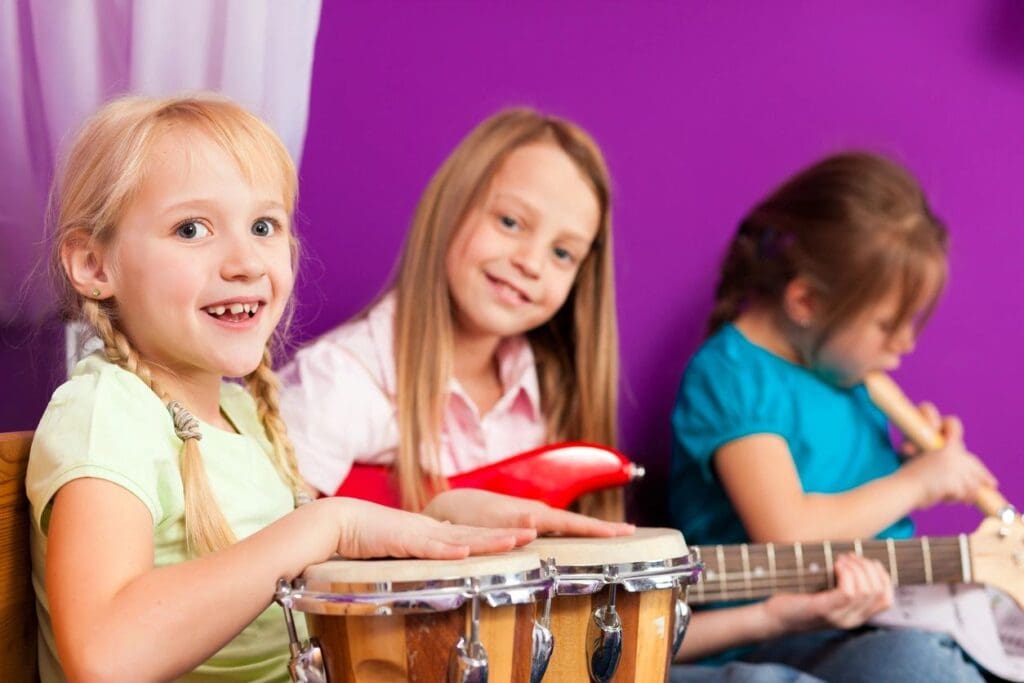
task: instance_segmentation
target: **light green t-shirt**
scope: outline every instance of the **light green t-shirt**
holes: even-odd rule
[[[175,435],[170,415],[161,400],[136,376],[94,354],[77,364],[70,380],[56,390],[35,433],[25,482],[32,511],[32,545],[33,577],[40,628],[40,670],[42,683],[66,680],[57,661],[44,582],[48,524],[52,501],[61,486],[79,477],[102,478],[123,487],[140,499],[152,515],[155,567],[186,561],[183,492],[179,463],[182,442]],[[294,509],[293,494],[280,478],[270,460],[271,447],[259,420],[253,399],[241,386],[223,383],[220,408],[239,433],[231,433],[202,423],[201,454],[214,496],[237,538],[242,539],[270,524]],[[287,681],[288,642],[282,610],[271,604],[237,637],[182,681]],[[215,612],[219,606],[211,604],[208,611]]]

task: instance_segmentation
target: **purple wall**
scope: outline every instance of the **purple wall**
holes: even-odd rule
[[[622,435],[624,449],[653,470],[644,499],[661,499],[668,451],[668,413],[683,364],[699,342],[719,256],[743,211],[790,173],[827,152],[855,145],[888,152],[916,171],[953,234],[952,285],[914,355],[896,376],[914,398],[928,398],[965,419],[969,446],[991,463],[1008,498],[1024,503],[1024,477],[1018,472],[1015,390],[1024,384],[1024,373],[1015,353],[1024,346],[1017,277],[1024,244],[1021,182],[1024,172],[1024,7],[1013,0],[934,2],[753,3],[435,2],[371,2],[324,3],[315,61],[310,125],[302,168],[305,269],[300,287],[299,339],[318,334],[356,312],[381,288],[391,270],[418,195],[441,160],[475,123],[504,105],[527,104],[575,119],[591,131],[603,146],[614,175],[616,254],[623,361]],[[949,507],[918,516],[927,533],[970,530],[980,517],[970,508]],[[655,521],[661,511],[649,507],[644,518]]]
[[[596,136],[606,152],[615,180],[616,253],[623,362],[622,432],[624,449],[651,469],[644,500],[660,502],[668,451],[668,414],[679,375],[700,338],[719,257],[741,213],[788,174],[829,151],[858,145],[890,153],[916,171],[953,234],[952,285],[919,346],[897,377],[913,397],[928,398],[965,419],[969,446],[991,463],[1008,498],[1024,504],[1024,476],[1018,472],[1015,390],[1024,384],[1024,370],[1014,354],[1024,346],[1018,275],[1024,240],[1018,221],[1024,214],[1024,6],[1015,0],[787,2],[646,3],[544,2],[324,2],[314,73],[309,131],[301,173],[305,259],[299,291],[298,340],[318,334],[358,311],[382,287],[392,268],[418,195],[441,160],[475,123],[504,105],[527,104],[577,120]],[[20,329],[0,330],[1,416],[3,430],[32,427],[42,410],[59,367],[60,338],[48,327],[33,341]],[[979,518],[973,510],[956,506],[919,515],[925,532],[970,530]],[[644,508],[646,521],[657,521],[661,509]]]

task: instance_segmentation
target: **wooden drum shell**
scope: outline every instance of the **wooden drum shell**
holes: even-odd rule
[[[449,655],[459,638],[468,632],[470,604],[445,612],[382,616],[330,616],[307,613],[306,619],[310,635],[319,641],[331,682],[394,683],[408,681],[420,683],[438,683],[446,680]],[[530,678],[532,631],[536,610],[535,603],[500,607],[480,606],[480,637],[488,656],[490,681],[528,682]]]
[[[679,594],[678,589],[669,589],[630,593],[619,588],[616,592],[616,609],[622,622],[623,634],[623,649],[620,662],[612,681],[616,683],[647,683],[667,680],[670,664],[672,635],[674,631],[675,600]],[[551,612],[551,629],[556,642],[544,681],[589,682],[586,645],[588,626],[594,610],[608,603],[609,588],[590,595],[560,595],[554,599]]]

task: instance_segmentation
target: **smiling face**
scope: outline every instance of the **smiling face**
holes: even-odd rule
[[[293,287],[290,241],[290,218],[280,182],[265,178],[247,179],[233,158],[203,134],[174,130],[163,133],[151,149],[145,179],[117,226],[104,258],[109,286],[117,311],[117,323],[144,359],[171,372],[183,381],[244,376],[258,367],[268,341],[283,312]]]
[[[572,287],[580,265],[589,253],[600,223],[600,207],[594,191],[574,162],[554,143],[540,142],[517,147],[499,167],[481,203],[472,209],[458,229],[446,255],[445,270],[455,312],[456,335],[499,339],[528,331],[548,321],[564,303]]]

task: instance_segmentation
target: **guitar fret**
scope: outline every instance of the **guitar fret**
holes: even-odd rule
[[[933,584],[933,577],[930,547],[928,536],[921,536],[921,542],[922,558],[923,558],[925,573],[925,580],[926,584]]]
[[[696,583],[697,589],[697,600],[700,604],[704,602],[705,594],[705,573],[702,572]],[[702,555],[700,547],[695,547],[694,550],[695,555],[698,562],[703,562]]]
[[[896,562],[894,542],[892,538],[888,538],[885,542],[888,555],[890,574],[893,586],[899,586],[899,579],[898,568]]]
[[[740,548],[745,591],[747,599],[753,597],[751,576],[750,571],[749,552],[747,544],[742,544]]]
[[[773,587],[777,585],[776,561],[774,544],[769,542],[766,546],[766,552],[768,560],[769,572],[769,577]]]
[[[797,577],[799,592],[804,592],[804,576],[803,553],[802,543],[798,542],[794,544],[794,557],[797,564]]]
[[[961,571],[963,583],[972,583],[972,576],[970,564],[970,556],[967,536],[961,533],[958,537],[961,559]]]
[[[834,569],[832,547],[831,542],[826,540],[823,545],[825,555],[826,569],[826,579],[828,588],[830,589],[834,587]]]
[[[863,557],[863,548],[862,543],[860,539],[854,539],[854,551],[857,556]]]
[[[727,594],[727,582],[725,561],[724,548],[722,545],[716,545],[716,557],[718,565],[720,588],[723,594]]]

